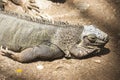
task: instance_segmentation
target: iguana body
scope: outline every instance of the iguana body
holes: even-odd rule
[[[51,59],[60,58],[64,56],[69,57],[73,56],[72,55],[79,58],[87,55],[94,52],[99,52],[99,50],[101,50],[108,41],[108,35],[100,30],[95,28],[92,26],[90,26],[91,29],[95,29],[99,31],[99,34],[96,33],[98,32],[91,32],[87,31],[87,33],[86,34],[86,30],[87,27],[78,26],[73,26],[65,24],[57,24],[59,25],[53,24],[43,24],[44,22],[44,20],[36,20],[28,21],[31,19],[22,19],[25,17],[18,15],[18,16],[14,14],[10,15],[4,14],[4,12],[0,14],[0,45],[4,47],[5,48],[7,47],[9,50],[4,50],[2,47],[1,51],[5,53],[10,55],[10,57],[18,61],[23,62],[28,62],[37,58],[41,59],[45,59],[47,60]],[[91,34],[95,34],[95,41],[93,40],[95,42],[91,42],[93,37],[89,37],[87,36]],[[9,51],[10,49],[12,51]],[[89,25],[88,27],[89,28]],[[12,52],[13,51],[15,52]]]

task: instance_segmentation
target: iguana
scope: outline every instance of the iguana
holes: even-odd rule
[[[31,18],[31,17],[27,15],[23,15],[15,13],[9,12],[0,11],[0,40],[1,52],[5,53],[2,55],[4,55],[8,56],[17,61],[22,62],[29,62],[37,58],[37,59],[44,60],[51,60],[60,58],[65,57],[70,58],[74,57],[76,58],[80,58],[93,53],[98,53],[102,50],[109,39],[107,34],[96,27],[97,26],[91,25],[83,25],[85,26],[77,25],[71,25],[67,23],[55,21],[54,24],[49,21],[45,20],[41,18]]]

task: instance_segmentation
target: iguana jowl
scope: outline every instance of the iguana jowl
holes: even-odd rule
[[[15,60],[19,61],[20,62],[29,62],[37,58],[47,60],[65,57],[71,57],[73,56],[77,58],[80,58],[84,56],[88,55],[92,53],[96,53],[100,52],[100,51],[108,41],[108,35],[94,26],[93,25],[79,26],[75,26],[64,24],[59,25],[49,24],[36,23],[40,21],[33,22],[26,19],[26,20],[22,18],[12,15],[12,17],[9,13],[8,15],[1,12],[0,15],[0,38],[1,52],[5,53],[4,54],[4,55],[8,55]]]

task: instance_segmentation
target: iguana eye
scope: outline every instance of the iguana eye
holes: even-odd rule
[[[97,38],[95,34],[90,34],[87,36],[89,41],[94,42],[95,42]]]

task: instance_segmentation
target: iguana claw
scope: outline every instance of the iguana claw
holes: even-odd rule
[[[2,52],[2,55],[8,54],[11,55],[15,53],[9,50],[8,50],[7,46],[4,50],[3,46],[0,47],[0,52]]]

